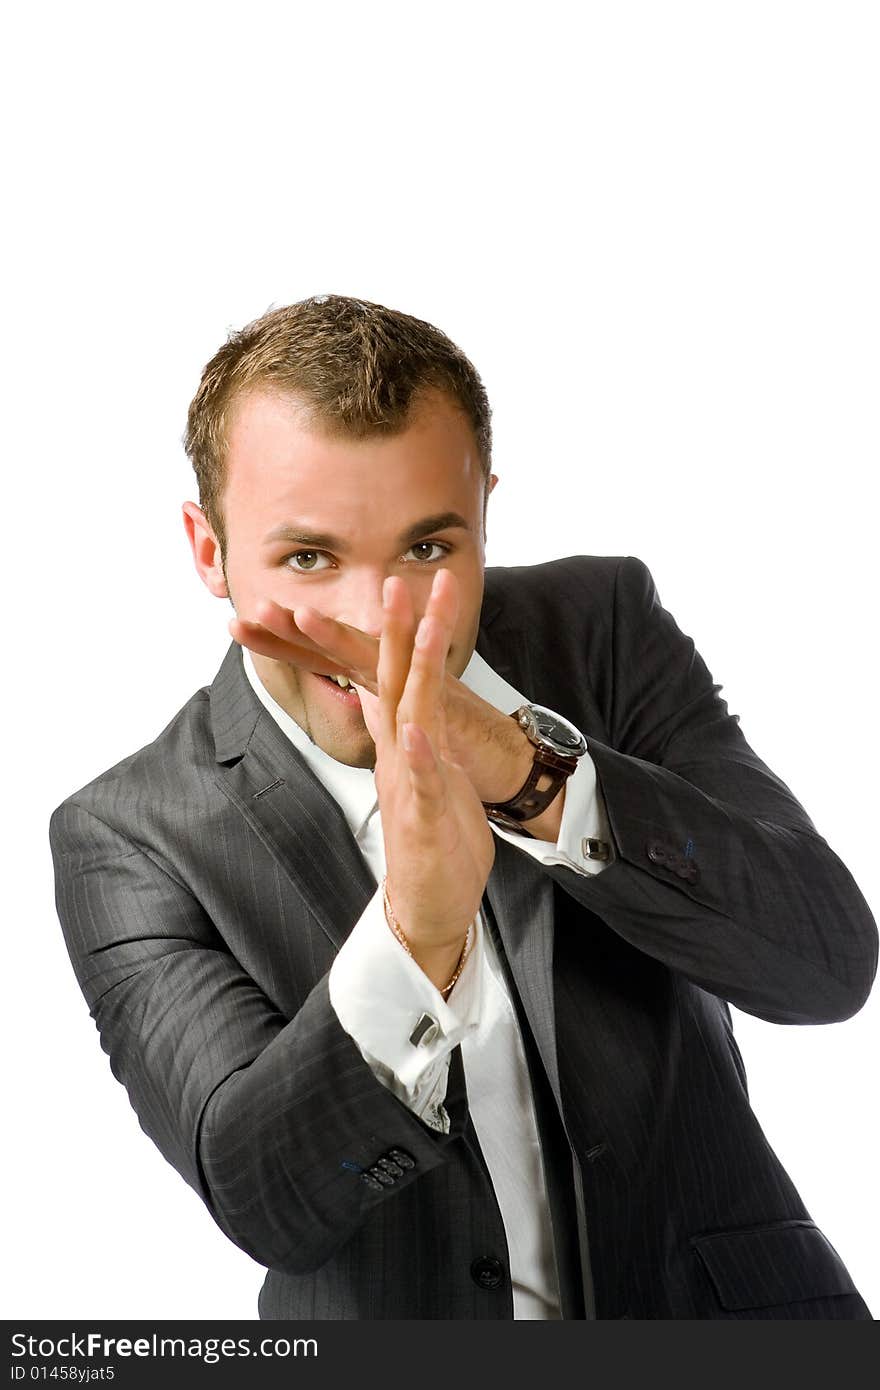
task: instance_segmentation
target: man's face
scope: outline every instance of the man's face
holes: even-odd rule
[[[304,603],[377,637],[381,631],[383,582],[388,575],[400,576],[408,586],[417,618],[423,614],[435,572],[442,566],[456,574],[462,602],[446,665],[452,675],[461,675],[475,647],[483,589],[484,482],[473,433],[465,415],[438,391],[423,396],[403,433],[354,441],[324,436],[295,398],[261,391],[247,394],[237,403],[228,426],[227,479],[223,502],[227,539],[226,572],[229,595],[238,616],[251,617],[258,598],[269,597],[290,610]],[[346,694],[325,677],[255,654],[254,665],[265,687],[320,748],[345,765],[373,767],[376,753],[355,694]]]

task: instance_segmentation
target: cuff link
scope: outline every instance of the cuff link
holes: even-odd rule
[[[581,843],[581,852],[584,859],[606,861],[610,860],[610,847],[608,843],[600,839],[584,837]]]
[[[409,1042],[415,1047],[433,1042],[440,1032],[439,1025],[435,1017],[423,1012],[409,1038]]]

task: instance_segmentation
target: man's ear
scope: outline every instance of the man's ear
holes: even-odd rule
[[[497,475],[491,473],[485,484],[484,497],[483,522],[483,540],[485,543],[486,537],[486,524],[489,495],[494,489],[499,480]]]
[[[212,594],[221,598],[229,598],[227,583],[223,570],[220,545],[201,508],[195,502],[187,501],[182,506],[184,524],[193,554],[196,569],[203,582]]]

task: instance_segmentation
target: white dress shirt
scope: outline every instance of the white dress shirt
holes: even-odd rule
[[[473,946],[456,985],[446,1000],[396,939],[386,921],[381,889],[377,890],[334,960],[329,977],[329,997],[345,1031],[352,1037],[379,1081],[394,1092],[424,1123],[448,1133],[449,1119],[444,1103],[452,1049],[461,1044],[470,1115],[490,1173],[507,1240],[515,1319],[560,1318],[559,1290],[539,1136],[524,1049],[514,1007],[490,936],[480,918],[473,925]],[[373,772],[340,763],[321,750],[269,694],[258,677],[249,650],[244,650],[244,669],[259,699],[339,804],[356,841],[379,884],[385,873],[384,845]],[[494,833],[545,863],[565,865],[580,873],[598,873],[607,863],[585,856],[585,838],[611,841],[594,765],[587,752],[567,782],[560,834],[555,845],[492,825]],[[461,680],[478,695],[508,714],[526,701],[474,651]]]

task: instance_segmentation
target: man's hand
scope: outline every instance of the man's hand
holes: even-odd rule
[[[445,664],[457,614],[457,585],[447,570],[436,574],[425,613],[417,627],[408,588],[400,579],[387,578],[383,591],[383,625],[379,646],[376,695],[359,686],[365,721],[375,744],[377,756],[375,776],[385,844],[389,901],[415,959],[439,989],[451,979],[462,950],[468,926],[476,917],[494,857],[494,840],[480,800],[467,775],[450,757],[443,700]]]
[[[228,625],[231,636],[243,646],[260,655],[325,675],[343,675],[376,694],[379,640],[356,628],[331,618],[308,606],[300,606],[290,611],[269,598],[258,601],[253,619],[233,618]]]
[[[378,639],[307,606],[298,607],[292,612],[269,599],[258,603],[253,620],[233,619],[228,626],[233,639],[259,654],[327,675],[347,675],[360,690],[377,695]],[[440,697],[445,715],[446,738],[452,758],[470,780],[481,802],[496,803],[511,799],[525,782],[533,762],[532,746],[516,722],[477,695],[449,672],[444,670]],[[529,834],[555,842],[558,836],[565,793],[561,793],[541,816],[527,823]],[[438,603],[448,605],[455,586],[454,576],[441,569],[446,576]],[[392,592],[403,582],[394,580]]]

